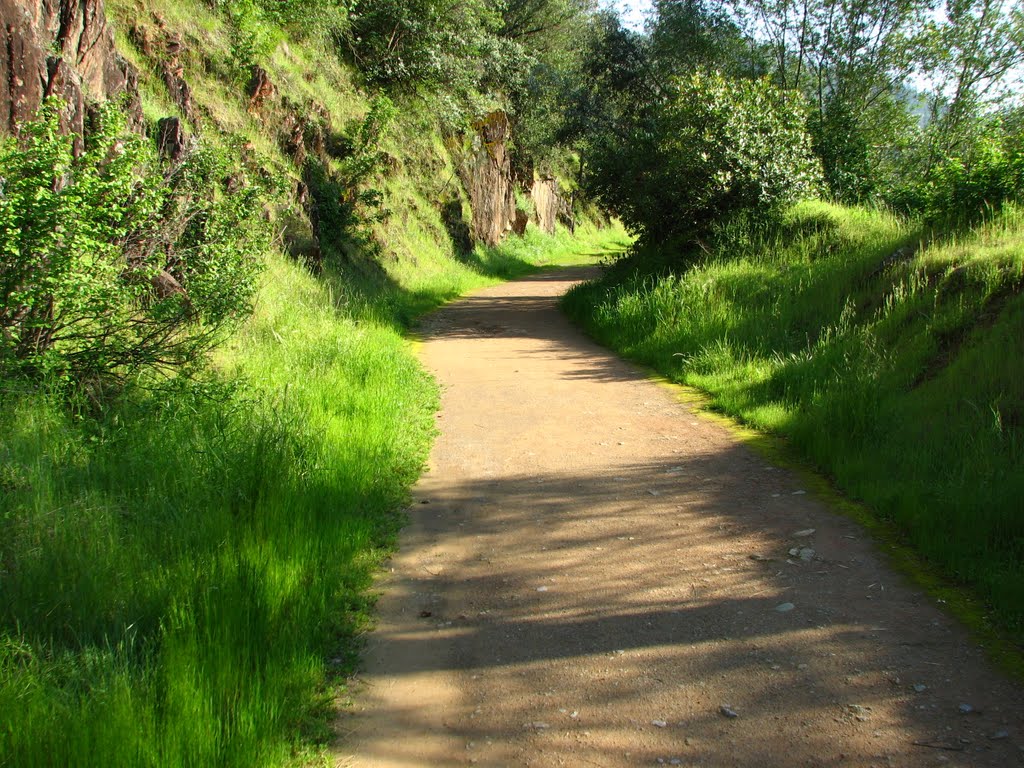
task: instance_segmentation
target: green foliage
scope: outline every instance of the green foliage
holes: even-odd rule
[[[952,580],[969,586],[994,608],[993,620],[1020,643],[1024,638],[1024,523],[1020,515],[1024,454],[1024,293],[1024,217],[1013,205],[975,231],[913,250],[923,232],[888,214],[814,202],[795,206],[777,225],[753,228],[734,227],[686,271],[654,272],[657,262],[679,263],[676,254],[649,255],[617,265],[607,279],[575,289],[566,300],[567,309],[598,339],[676,380],[710,392],[717,407],[759,428],[786,436],[788,444],[828,473],[844,491],[867,502],[880,517],[896,524],[908,541]]]
[[[954,225],[969,224],[999,209],[1005,204],[1019,199],[1024,192],[1024,132],[1018,114],[1011,112],[976,122],[970,137],[961,138],[956,152],[931,161],[921,155],[928,150],[929,144],[925,141],[906,162],[907,172],[898,183],[893,183],[887,191],[888,202],[896,208],[923,214],[929,221]]]
[[[378,96],[371,104],[368,112],[362,120],[353,122],[348,128],[346,157],[333,166],[327,166],[313,158],[307,166],[305,176],[315,203],[314,217],[321,244],[331,256],[351,257],[357,253],[375,255],[371,226],[387,217],[382,191],[371,185],[374,178],[385,172],[388,155],[381,148],[381,143],[398,113],[392,101],[385,96]]]
[[[731,17],[723,4],[704,0],[656,0],[653,4],[655,14],[650,25],[651,59],[660,76],[684,76],[696,69],[720,70],[734,76],[761,76],[765,68],[761,59],[744,38],[741,29]]]
[[[282,34],[279,26],[260,0],[218,0],[217,5],[225,14],[229,22],[231,35],[231,62],[240,80],[246,78],[252,66],[264,62],[280,42]]]
[[[337,39],[344,35],[348,27],[348,13],[353,0],[212,0],[213,5],[221,11],[228,21],[231,39],[231,64],[238,79],[243,80],[248,77],[253,65],[264,65],[288,32],[302,39]]]
[[[347,40],[355,62],[369,83],[408,91],[441,89],[457,93],[471,91],[495,53],[493,39],[488,33],[498,21],[485,0],[357,0],[353,6]]]
[[[650,242],[663,242],[670,238],[694,238],[703,236],[724,220],[742,214],[769,217],[788,203],[813,193],[820,174],[804,125],[804,110],[799,98],[762,81],[728,79],[720,74],[700,72],[672,83],[650,118],[629,134],[624,145],[608,139],[598,148],[588,188],[631,229]]]
[[[401,522],[397,511],[421,467],[431,435],[436,392],[395,328],[339,318],[328,289],[282,258],[272,260],[259,314],[235,342],[233,358],[239,381],[205,380],[165,388],[153,397],[132,393],[95,420],[70,418],[63,404],[38,393],[0,391],[0,477],[11,478],[0,487],[0,562],[3,566],[0,607],[0,765],[190,766],[306,765],[314,733],[304,732],[330,714],[332,689],[349,671],[372,604],[366,593],[374,567]]]
[[[260,257],[269,233],[260,213],[263,189],[232,168],[226,154],[200,147],[172,168],[161,169],[151,148],[140,137],[127,133],[115,108],[105,108],[81,158],[72,155],[72,139],[59,132],[57,103],[49,102],[38,120],[24,124],[22,141],[8,140],[0,151],[0,175],[4,179],[0,201],[0,365],[4,371],[74,380],[121,379],[149,369],[169,371],[201,363],[205,352],[223,336],[223,331],[250,309]]]

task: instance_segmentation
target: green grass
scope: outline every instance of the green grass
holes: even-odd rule
[[[395,278],[376,285],[315,278],[280,255],[270,257],[256,314],[218,355],[217,372],[200,382],[134,391],[100,413],[73,410],[44,392],[8,384],[0,400],[0,766],[239,766],[304,764],[321,758],[338,689],[357,660],[360,634],[372,619],[371,575],[402,524],[401,508],[422,467],[433,433],[436,388],[413,356],[402,322],[464,290],[552,262],[592,259],[577,254],[623,243],[621,230],[606,230],[578,243],[567,237],[518,239],[418,280],[411,291]]]
[[[952,582],[969,587],[991,611],[989,620],[1019,645],[1024,644],[1024,278],[1024,211],[1012,207],[976,230],[927,240],[922,230],[881,212],[806,202],[794,208],[780,226],[758,235],[735,233],[693,266],[674,270],[615,268],[604,280],[578,288],[565,300],[568,309],[597,339],[677,381],[709,392],[715,407],[755,427],[784,436],[792,448],[830,475],[846,494],[863,501]]]
[[[372,229],[378,251],[341,254],[328,245],[319,279],[278,253],[271,254],[254,316],[217,354],[213,371],[197,382],[133,387],[115,403],[84,400],[76,410],[45,390],[0,381],[0,766],[260,766],[322,763],[336,701],[358,657],[360,634],[372,620],[371,577],[382,556],[393,546],[409,488],[419,475],[432,438],[437,389],[415,359],[406,334],[422,314],[468,291],[555,263],[577,263],[629,242],[621,229],[580,228],[576,236],[510,238],[498,248],[458,253],[440,218],[439,199],[464,198],[448,152],[428,114],[405,110],[385,148],[394,162],[374,180],[391,214]],[[232,148],[247,144],[254,163],[291,188],[302,175],[278,144],[287,110],[252,116],[231,61],[230,35],[222,17],[198,1],[146,0],[183,39],[182,65],[204,119],[206,140]],[[264,62],[289,110],[324,110],[337,133],[369,109],[347,70],[317,39],[290,39]],[[176,112],[154,65],[131,42],[125,30],[138,21],[157,36],[155,19],[127,0],[109,3],[120,49],[139,68],[145,116],[149,123]],[[295,202],[272,215],[308,235],[309,223]],[[344,244],[358,243],[360,233],[339,233]]]
[[[335,312],[325,289],[300,271],[275,259],[258,316],[237,340],[220,382],[123,402],[99,421],[73,419],[42,395],[6,393],[0,460],[4,472],[0,647],[0,765],[265,765],[287,763],[327,689],[329,656],[343,656],[347,670],[354,635],[368,618],[366,588],[380,548],[389,547],[407,489],[417,476],[429,443],[436,392],[395,327],[358,325]]]

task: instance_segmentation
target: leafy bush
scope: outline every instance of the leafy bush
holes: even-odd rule
[[[728,218],[741,213],[767,217],[794,200],[810,195],[820,181],[820,168],[812,154],[805,126],[805,114],[798,96],[778,90],[764,80],[731,80],[717,73],[698,72],[689,77],[672,81],[662,102],[651,110],[650,116],[631,130],[624,143],[611,133],[598,145],[590,188],[627,226],[648,241],[661,242],[674,237],[699,238]]]
[[[929,221],[959,224],[970,223],[1020,197],[1024,190],[1024,130],[1011,113],[1005,122],[997,118],[991,119],[957,148],[957,152],[934,161],[923,171],[906,173],[899,183],[892,186],[887,194],[888,202],[898,209],[923,214]],[[923,144],[918,151],[925,152],[929,148]]]
[[[484,61],[492,52],[494,38],[486,33],[498,24],[498,20],[483,0],[366,0],[355,3],[350,16],[348,43],[356,64],[370,83],[409,90],[442,88],[451,92],[471,89],[480,77]]]
[[[81,157],[74,157],[71,138],[60,133],[58,102],[50,101],[37,120],[24,124],[21,141],[8,140],[0,149],[0,370],[38,377],[49,374],[71,381],[124,378],[143,369],[176,370],[201,362],[203,353],[221,337],[221,330],[250,309],[262,247],[268,233],[260,208],[263,189],[235,171],[222,152],[199,147],[173,166],[161,167],[153,150],[141,137],[125,132],[123,119],[112,106],[104,109]]]
[[[388,156],[379,146],[397,115],[397,110],[392,101],[385,96],[378,96],[372,103],[369,111],[362,120],[351,123],[347,130],[349,146],[346,156],[333,168],[313,159],[307,165],[305,177],[315,202],[314,218],[321,245],[333,256],[352,256],[354,250],[373,249],[370,227],[388,216],[381,191],[370,185],[370,181],[385,170]]]
[[[353,0],[213,0],[212,4],[222,12],[230,24],[232,61],[240,77],[246,76],[252,65],[264,63],[284,37],[285,30],[300,38],[321,37],[341,37],[347,27],[348,9]]]

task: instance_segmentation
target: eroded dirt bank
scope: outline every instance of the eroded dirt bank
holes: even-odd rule
[[[858,526],[829,512],[785,471],[773,468],[634,369],[582,337],[556,310],[557,297],[588,270],[569,269],[499,286],[450,306],[428,319],[422,357],[444,386],[441,432],[391,571],[382,579],[381,622],[372,639],[354,713],[345,716],[341,766],[543,766],[1007,766],[1024,765],[1024,694],[994,671],[961,629],[885,567]]]

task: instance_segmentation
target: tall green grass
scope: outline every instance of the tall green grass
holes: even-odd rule
[[[351,639],[365,619],[367,588],[378,548],[389,546],[407,489],[417,476],[429,442],[435,391],[395,327],[360,324],[337,314],[323,286],[281,261],[273,261],[259,315],[235,344],[228,376],[124,400],[102,419],[76,418],[44,395],[5,391],[0,458],[4,478],[0,594],[0,765],[258,765],[286,763],[301,743],[303,722],[314,722],[319,692],[327,695],[328,657],[352,653]]]
[[[372,599],[367,592],[375,566],[394,543],[408,489],[418,476],[432,437],[437,388],[417,362],[404,335],[404,321],[462,291],[560,258],[579,262],[578,251],[594,252],[594,240],[621,242],[621,231],[607,230],[576,246],[569,237],[516,239],[497,250],[477,252],[475,268],[456,263],[409,291],[395,278],[382,282],[316,278],[281,256],[270,257],[256,314],[219,354],[215,373],[198,382],[135,389],[98,413],[88,401],[77,410],[45,392],[7,381],[0,390],[0,766],[237,766],[305,764],[316,759],[328,731],[337,690],[358,657],[358,637],[371,619]]]
[[[1024,644],[1024,233],[1024,210],[1012,207],[976,230],[939,237],[882,212],[804,202],[771,231],[737,230],[722,237],[713,252],[684,269],[635,268],[635,264],[665,263],[666,253],[620,265],[600,281],[577,288],[566,299],[567,310],[598,339],[676,380],[710,392],[717,407],[761,429],[785,436],[793,447],[831,475],[839,486],[899,528],[910,544],[954,580],[971,588],[993,609],[992,621]]]

